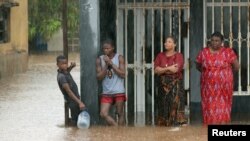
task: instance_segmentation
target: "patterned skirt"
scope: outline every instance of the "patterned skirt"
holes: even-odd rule
[[[184,113],[185,105],[185,94],[182,80],[172,78],[168,76],[161,76],[160,81],[161,81],[160,85],[158,98],[157,103],[158,110],[157,125],[162,126],[171,126],[183,124],[187,122],[187,119],[186,121]]]

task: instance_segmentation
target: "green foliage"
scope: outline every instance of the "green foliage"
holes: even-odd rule
[[[68,28],[68,36],[70,37],[75,36],[76,33],[79,33],[80,17],[80,9],[79,0],[68,0],[68,12],[67,16],[68,22],[67,20]]]
[[[29,41],[33,41],[35,37],[39,35],[40,36],[44,39],[47,40],[56,32],[61,28],[62,28],[62,10],[63,0],[29,0],[28,2],[29,6],[28,11],[29,9]],[[67,6],[68,4],[67,11],[68,9],[67,13],[68,19],[67,17],[68,27],[68,31],[69,35],[74,35],[74,33],[78,31],[79,27],[79,0],[67,0]]]

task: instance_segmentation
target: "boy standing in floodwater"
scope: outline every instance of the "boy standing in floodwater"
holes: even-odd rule
[[[85,104],[81,101],[77,85],[74,80],[70,73],[70,72],[76,65],[75,63],[71,63],[71,64],[68,68],[68,61],[65,56],[61,55],[59,55],[56,59],[58,68],[58,72],[57,79],[59,87],[63,95],[65,100],[69,106],[71,113],[71,124],[75,126],[76,126],[79,113],[85,108]]]

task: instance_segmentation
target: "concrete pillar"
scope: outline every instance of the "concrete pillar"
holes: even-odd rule
[[[191,67],[190,74],[190,120],[191,124],[197,123],[201,123],[202,119],[201,113],[201,109],[200,86],[200,72],[196,69],[195,65],[195,61],[196,57],[201,49],[203,48],[203,2],[205,1],[195,0],[191,0],[190,5],[190,54]]]
[[[86,105],[90,114],[91,118],[91,124],[98,124],[99,120],[99,112],[98,91],[98,86],[96,76],[95,62],[99,48],[100,44],[99,17],[99,0],[80,0],[80,61],[81,65],[80,70],[81,68],[81,80],[80,78],[81,84],[81,96],[82,100]]]

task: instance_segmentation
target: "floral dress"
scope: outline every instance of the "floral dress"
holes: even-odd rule
[[[219,51],[215,53],[211,53],[210,48],[206,47],[199,53],[196,59],[197,64],[198,63],[202,65],[201,74],[201,100],[203,120],[203,124],[218,124],[227,123],[231,121],[231,108],[232,104],[233,84],[233,80],[232,63],[237,57],[233,50],[230,48],[221,47]]]

